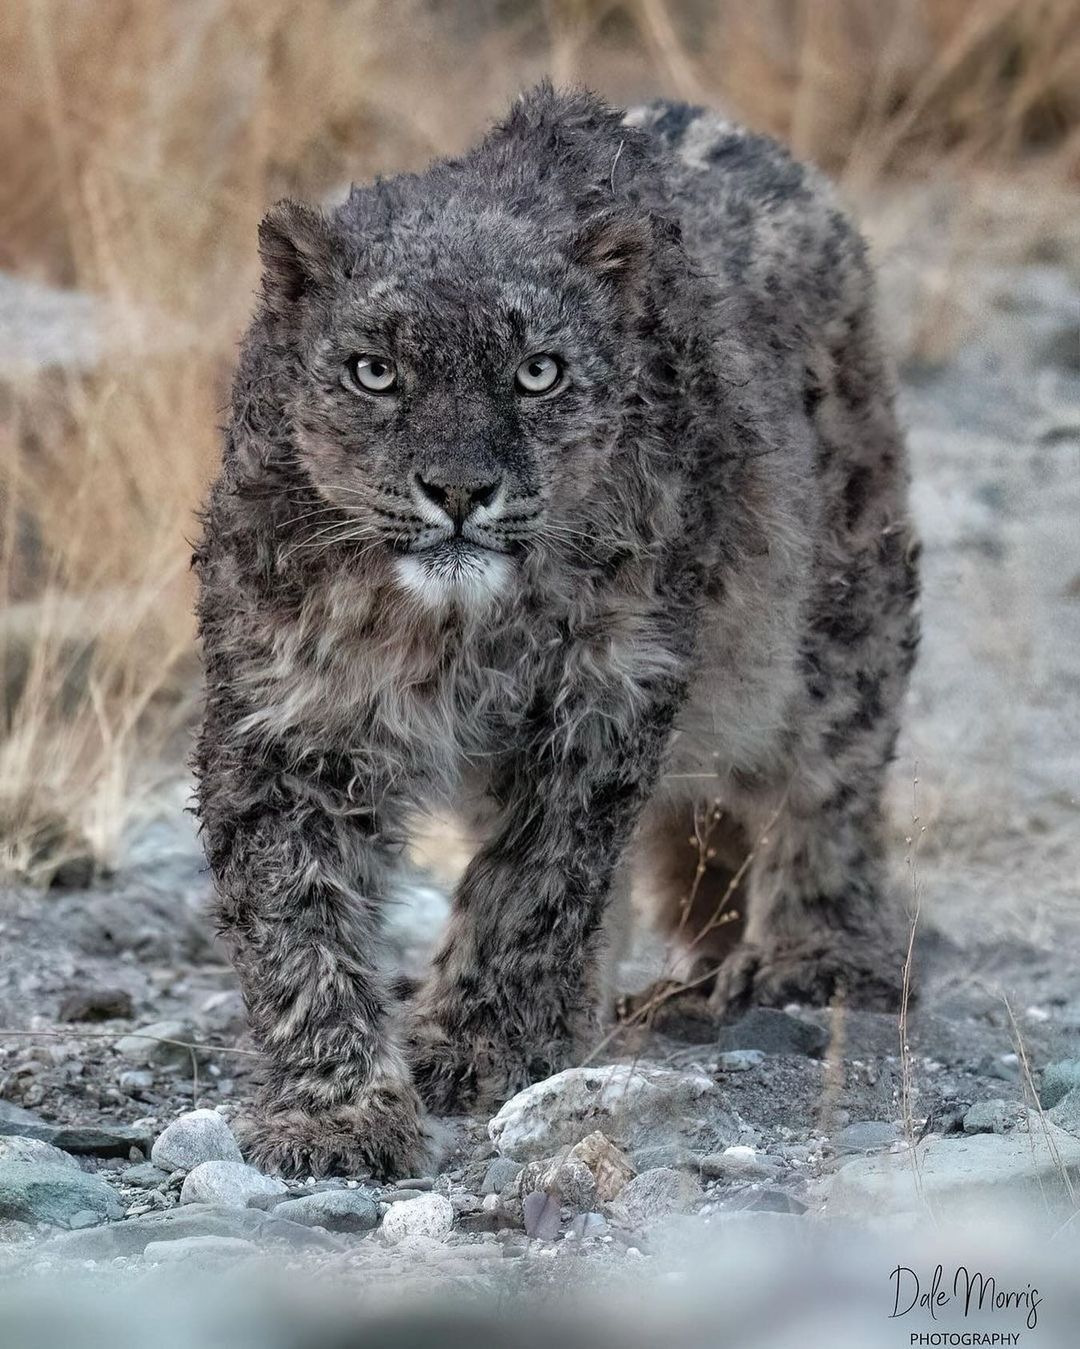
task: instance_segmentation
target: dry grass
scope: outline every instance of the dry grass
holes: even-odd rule
[[[723,104],[845,176],[852,190],[943,162],[985,174],[1018,169],[1073,186],[1080,149],[1080,0],[754,0],[562,0],[445,4],[367,0],[187,0],[182,6],[163,0],[8,0],[0,6],[0,163],[0,269],[100,296],[110,315],[108,352],[91,374],[22,376],[0,391],[0,578],[9,607],[0,636],[5,743],[0,750],[0,820],[8,866],[46,877],[65,853],[87,847],[105,860],[116,847],[132,785],[184,708],[192,643],[186,538],[213,459],[230,358],[256,283],[254,232],[260,213],[277,196],[322,194],[349,178],[419,166],[431,155],[460,148],[517,88],[545,73],[598,86],[618,100],[658,91]]]

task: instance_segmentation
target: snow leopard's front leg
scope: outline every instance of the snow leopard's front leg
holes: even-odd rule
[[[425,1103],[439,1112],[488,1105],[569,1065],[597,1023],[602,922],[616,869],[661,767],[672,719],[683,695],[681,680],[666,677],[638,690],[639,696],[613,714],[596,690],[583,691],[573,704],[563,700],[532,720],[525,741],[509,748],[492,787],[500,808],[495,832],[462,877],[448,931],[413,1010],[407,1044],[415,1081]]]
[[[245,1151],[261,1166],[294,1175],[372,1172],[389,1175],[414,1172],[424,1166],[431,1146],[421,1107],[390,1020],[392,999],[375,961],[381,901],[390,883],[391,852],[382,841],[389,821],[370,806],[378,794],[371,788],[358,799],[354,783],[334,780],[331,772],[275,767],[275,752],[260,744],[242,745],[223,735],[203,757],[200,806],[210,864],[215,876],[217,918],[237,971],[254,1036],[266,1056],[261,1091],[254,1110],[243,1123]]]

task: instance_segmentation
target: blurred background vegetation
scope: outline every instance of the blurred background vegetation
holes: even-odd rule
[[[279,196],[326,197],[351,180],[413,168],[466,145],[521,87],[543,76],[591,85],[619,103],[665,94],[722,107],[835,173],[900,284],[888,327],[901,362],[939,363],[978,315],[969,283],[987,254],[1077,260],[1080,174],[1080,0],[457,0],[305,0],[2,0],[0,18],[0,571],[4,608],[0,637],[0,862],[10,872],[44,881],[79,859],[107,868],[130,820],[180,764],[197,698],[188,561],[197,505],[214,464],[230,366],[257,280],[255,224]]]

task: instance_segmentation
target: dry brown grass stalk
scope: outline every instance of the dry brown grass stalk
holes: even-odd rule
[[[1062,1158],[1035,1085],[1027,1048],[1009,998],[1002,993],[1002,999],[1009,1019],[1011,1035],[1020,1066],[1025,1098],[1030,1111],[1037,1116],[1052,1159],[1074,1211],[1069,1220],[1074,1219],[1080,1211],[1080,1202],[1069,1171]]]
[[[916,1086],[914,1061],[909,1042],[909,1015],[912,987],[915,942],[921,911],[922,898],[918,870],[919,850],[926,830],[920,819],[918,797],[918,770],[916,764],[912,782],[912,809],[911,832],[908,836],[906,861],[909,873],[911,893],[911,905],[908,942],[902,972],[902,991],[898,1025],[901,1073],[901,1117],[917,1192],[923,1198],[922,1180],[915,1115]]]

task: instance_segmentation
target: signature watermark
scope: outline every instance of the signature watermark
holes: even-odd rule
[[[922,1277],[911,1267],[898,1264],[890,1275],[893,1303],[888,1319],[900,1319],[913,1315],[928,1316],[932,1322],[945,1321],[954,1327],[960,1319],[979,1318],[984,1326],[991,1318],[1004,1322],[1002,1329],[922,1329],[910,1332],[909,1345],[916,1346],[996,1346],[1019,1345],[1022,1330],[1007,1328],[1009,1321],[1015,1326],[1019,1317],[1024,1328],[1032,1331],[1037,1328],[1042,1296],[1038,1288],[1029,1283],[1023,1288],[1005,1287],[992,1275],[961,1265],[948,1273],[942,1264],[936,1265],[929,1277]]]

